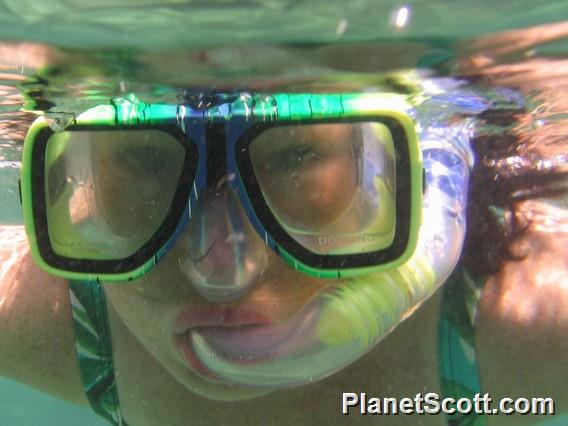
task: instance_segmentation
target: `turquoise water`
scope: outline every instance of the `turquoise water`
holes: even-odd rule
[[[227,0],[202,1],[166,0],[157,1],[145,0],[102,0],[95,2],[80,0],[56,0],[46,3],[29,0],[3,0],[0,4],[0,39],[14,40],[29,39],[71,47],[88,48],[128,47],[160,49],[185,48],[190,45],[195,46],[237,44],[316,43],[414,39],[418,40],[438,38],[452,40],[468,38],[514,28],[528,27],[561,19],[566,15],[566,6],[563,0],[540,2],[521,0],[496,2],[488,0],[472,1],[387,0],[379,2],[367,0],[342,1],[260,0],[235,1]],[[402,26],[402,17],[397,16],[402,7],[409,10]]]
[[[133,92],[147,102],[179,102],[189,92],[208,90],[324,91],[385,89],[402,91],[397,77],[402,73],[418,73],[422,78],[447,79],[470,99],[479,96],[491,104],[491,109],[504,114],[522,105],[526,112],[517,122],[493,120],[491,124],[480,122],[479,131],[489,134],[505,133],[512,125],[527,138],[546,139],[551,150],[557,150],[551,161],[566,165],[568,69],[568,22],[557,21],[568,14],[565,0],[548,2],[520,1],[499,2],[491,1],[385,1],[378,5],[370,0],[344,1],[214,1],[100,1],[96,3],[73,0],[44,3],[31,0],[0,0],[0,224],[22,224],[17,185],[22,140],[26,129],[39,111],[63,119],[111,98]],[[24,424],[93,425],[103,424],[90,413],[26,389],[7,380],[0,380],[0,425]],[[455,101],[441,99],[436,114],[455,113]]]
[[[103,426],[108,425],[87,409],[63,402],[43,393],[9,380],[0,378],[0,394],[2,398],[0,402],[0,421],[2,425],[11,426],[31,426],[44,425],[75,426],[79,425],[86,426]]]

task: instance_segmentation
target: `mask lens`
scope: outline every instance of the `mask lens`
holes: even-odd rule
[[[396,224],[395,152],[391,133],[385,125],[375,122],[359,122],[355,123],[330,123],[282,126],[269,128],[258,135],[252,142],[249,149],[253,169],[266,202],[274,217],[290,236],[305,248],[317,254],[353,254],[371,252],[388,248],[393,242]]]
[[[81,131],[65,131],[53,134],[47,142],[45,162],[45,182],[46,208],[49,237],[54,252],[61,256],[80,259],[85,258],[104,260],[121,259],[132,255],[148,242],[163,223],[169,211],[181,176],[185,155],[185,148],[172,136],[161,130],[143,130]]]

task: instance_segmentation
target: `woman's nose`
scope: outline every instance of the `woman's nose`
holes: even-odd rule
[[[224,188],[216,191],[203,191],[192,211],[192,217],[188,228],[181,240],[182,248],[181,270],[200,294],[211,302],[226,302],[234,300],[246,294],[263,272],[267,263],[267,247],[253,229],[238,199],[232,190]]]

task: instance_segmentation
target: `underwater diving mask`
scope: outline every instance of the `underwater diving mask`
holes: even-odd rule
[[[145,104],[130,96],[86,111],[63,130],[53,130],[42,116],[31,127],[25,139],[22,168],[22,199],[24,218],[33,256],[46,272],[68,278],[82,280],[126,281],[137,278],[151,269],[172,246],[191,220],[192,208],[202,193],[228,187],[235,193],[259,237],[294,268],[314,276],[333,278],[352,276],[396,268],[408,260],[416,248],[422,208],[422,159],[412,119],[407,114],[409,107],[401,94],[333,94],[215,95],[196,105]]]

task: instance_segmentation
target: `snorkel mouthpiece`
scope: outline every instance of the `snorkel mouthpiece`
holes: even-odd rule
[[[424,162],[426,181],[423,208],[423,222],[420,231],[417,249],[408,262],[395,269],[337,281],[319,293],[302,309],[286,321],[275,324],[251,326],[236,335],[217,330],[195,330],[190,333],[194,351],[207,368],[226,381],[244,386],[276,388],[292,387],[319,380],[341,369],[367,352],[408,316],[446,280],[458,261],[465,233],[465,215],[469,169],[473,161],[469,147],[469,126],[446,128],[445,140],[437,131],[423,130],[421,146]]]
[[[280,388],[296,386],[318,380],[332,374],[360,357],[391,331],[422,300],[434,290],[435,276],[424,257],[420,255],[395,271],[372,274],[361,278],[355,278],[330,286],[287,321],[274,325],[251,327],[232,340],[218,331],[192,331],[191,339],[195,353],[208,368],[223,378],[239,385]]]

